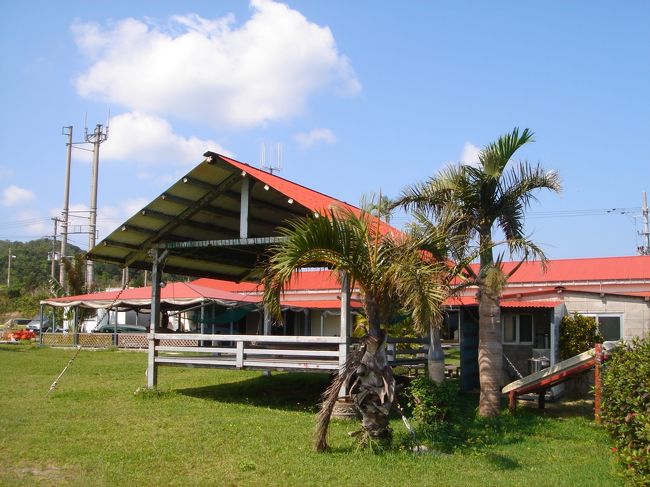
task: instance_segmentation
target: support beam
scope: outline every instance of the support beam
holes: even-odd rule
[[[235,184],[240,180],[241,175],[237,173],[233,173],[225,179],[219,185],[214,186],[190,206],[186,208],[177,216],[175,220],[169,222],[156,232],[156,235],[151,236],[140,245],[143,251],[150,247],[152,242],[164,238],[170,233],[182,222],[190,218],[195,214],[200,211],[202,207],[208,204]],[[126,265],[129,266],[138,256],[138,252],[133,252],[126,257]],[[164,193],[160,198],[165,199]]]
[[[250,195],[249,191],[250,187],[250,180],[247,176],[242,179],[241,193],[240,212],[240,230],[239,235],[241,239],[248,238],[248,231],[249,207]]]
[[[157,385],[157,365],[155,361],[157,354],[156,346],[157,342],[154,336],[160,325],[160,317],[161,305],[160,298],[161,266],[168,253],[168,250],[161,250],[154,248],[151,253],[153,259],[152,268],[152,276],[151,280],[152,288],[150,331],[148,339],[147,385],[148,389],[154,389]]]
[[[350,339],[351,321],[350,296],[350,289],[349,276],[345,271],[341,271],[340,275],[341,281],[340,328],[340,337],[341,341],[339,345],[339,368],[342,368],[345,364],[347,360]],[[347,391],[344,385],[339,392],[339,397],[343,397],[347,395]]]

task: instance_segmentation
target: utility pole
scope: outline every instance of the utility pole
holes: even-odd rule
[[[91,185],[91,194],[89,224],[89,233],[88,248],[89,252],[95,246],[97,233],[96,227],[97,209],[97,191],[99,163],[99,153],[100,145],[108,139],[108,129],[104,133],[102,124],[97,124],[92,135],[86,132],[85,138],[86,142],[93,144],[93,161]],[[87,260],[86,286],[88,292],[92,291],[94,283],[94,264],[92,260]]]
[[[56,218],[52,218],[54,226],[53,231],[53,242],[51,256],[51,278],[54,279],[55,275],[56,253],[56,248],[57,238],[56,240],[57,232],[57,225],[60,219]]]
[[[69,219],[69,203],[70,181],[72,146],[73,129],[72,125],[67,127],[63,127],[62,134],[68,136],[68,140],[66,144],[67,148],[66,171],[64,189],[64,201],[62,215],[61,236],[62,234],[60,253],[59,280],[67,294],[67,288],[66,269],[63,260],[66,257]]]
[[[8,257],[8,261],[7,282],[7,288],[11,287],[10,286],[11,278],[11,268],[12,260],[16,258],[16,257],[17,256],[13,255],[12,256],[11,247],[9,247]]]
[[[643,192],[642,195],[643,204],[642,209],[643,221],[644,229],[642,233],[646,244],[642,248],[641,255],[650,255],[650,231],[649,214],[649,210],[647,200],[647,196],[646,192]]]

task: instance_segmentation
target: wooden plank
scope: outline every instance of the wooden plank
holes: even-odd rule
[[[340,352],[333,350],[292,350],[270,349],[255,349],[247,348],[243,350],[247,357],[255,355],[259,356],[272,355],[298,356],[327,357],[338,357]]]
[[[179,347],[171,346],[159,346],[155,349],[159,352],[179,352],[202,353],[212,353],[235,354],[237,350],[233,347],[228,348],[224,347],[189,347],[177,346]]]
[[[226,360],[214,358],[196,357],[181,357],[167,356],[163,357],[159,356],[155,358],[155,362],[159,364],[168,364],[189,365],[193,364],[198,365],[218,365],[229,366],[234,368],[236,365],[235,361],[231,360]]]
[[[338,362],[288,362],[274,362],[250,360],[244,360],[244,367],[258,367],[271,369],[275,368],[290,369],[308,369],[331,370],[338,370],[339,368]]]
[[[184,333],[180,334],[162,333],[155,333],[155,339],[183,340],[187,339],[192,340],[217,341],[249,342],[266,343],[276,343],[280,344],[287,343],[312,344],[335,344],[344,343],[346,340],[339,337],[306,336],[282,336],[260,335],[234,335],[194,334]]]

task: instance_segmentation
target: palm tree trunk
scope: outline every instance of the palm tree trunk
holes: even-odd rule
[[[440,334],[441,320],[436,319],[436,323],[431,323],[430,328],[430,342],[428,354],[427,369],[429,379],[439,384],[443,382],[445,377],[445,362],[444,353],[442,348]]]
[[[377,338],[373,336],[367,336],[364,340],[361,359],[355,371],[356,379],[351,389],[350,394],[362,415],[363,440],[377,440],[389,443],[392,436],[388,417],[394,399],[395,387],[395,380],[388,362],[386,348],[385,337]]]
[[[486,274],[493,266],[492,243],[489,228],[482,228],[481,243],[480,269],[477,282],[479,289],[479,337],[478,352],[480,391],[479,408],[479,415],[485,417],[493,417],[499,414],[501,393],[501,379],[503,363],[502,346],[502,335],[499,299],[501,288],[492,289],[495,283],[486,283]]]
[[[492,295],[488,292],[482,292],[479,307],[479,349],[478,353],[480,386],[479,415],[491,417],[499,414],[501,393],[502,355],[502,350],[500,310],[498,297]]]

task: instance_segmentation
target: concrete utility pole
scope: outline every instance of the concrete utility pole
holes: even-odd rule
[[[97,208],[97,191],[99,163],[99,151],[101,143],[107,140],[108,136],[108,131],[104,132],[102,124],[97,124],[93,134],[86,133],[85,141],[93,144],[93,163],[91,185],[90,216],[89,214],[89,233],[88,250],[90,251],[95,245],[97,232],[96,228]],[[87,263],[86,286],[90,293],[94,284],[94,262],[88,259]]]
[[[55,277],[56,253],[56,248],[57,238],[56,240],[57,232],[57,225],[60,219],[56,218],[52,218],[54,226],[53,231],[53,243],[51,255],[51,278],[54,279]]]
[[[63,127],[62,134],[68,136],[68,140],[66,144],[67,148],[66,171],[64,189],[64,201],[62,213],[61,238],[60,258],[59,277],[59,282],[67,293],[66,270],[63,261],[66,256],[68,232],[69,214],[69,203],[70,181],[72,146],[73,126],[69,126],[67,127]]]
[[[9,247],[8,257],[8,261],[7,282],[7,288],[11,287],[10,286],[11,278],[11,268],[12,260],[16,258],[16,256],[11,254],[11,247]]]

